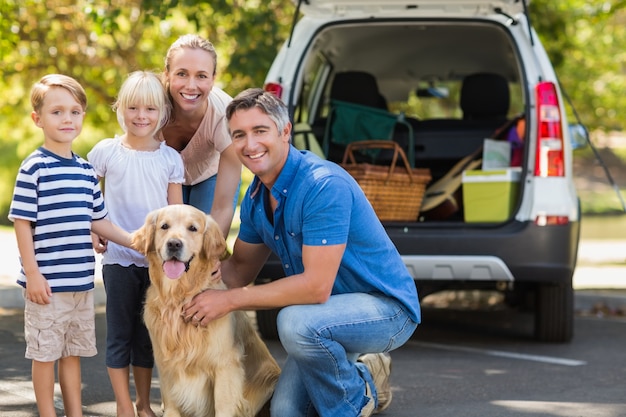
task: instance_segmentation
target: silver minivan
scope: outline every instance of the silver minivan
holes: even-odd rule
[[[327,159],[340,163],[350,142],[377,139],[392,140],[403,149],[413,168],[428,170],[431,180],[426,184],[419,213],[403,219],[382,222],[415,280],[421,297],[444,290],[472,289],[498,291],[509,305],[535,313],[534,337],[543,342],[569,342],[573,336],[573,276],[579,239],[580,207],[572,177],[572,140],[558,80],[546,53],[532,27],[525,0],[309,0],[297,1],[297,13],[302,15],[276,57],[266,77],[265,89],[276,93],[288,104],[294,123],[294,144],[318,151]],[[278,261],[271,257],[259,275],[258,283],[285,276]],[[389,150],[358,153],[358,161],[378,165],[390,164]],[[273,312],[257,312],[259,327],[266,338],[274,335]],[[341,109],[347,106],[353,112],[350,118]]]

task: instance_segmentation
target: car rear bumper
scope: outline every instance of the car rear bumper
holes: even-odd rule
[[[460,228],[392,226],[387,225],[388,233],[398,249],[414,279],[420,281],[437,280],[534,282],[539,283],[571,283],[577,256],[580,226],[580,222],[571,222],[565,225],[539,226],[532,222],[523,222],[513,221],[497,227],[464,227]]]
[[[506,224],[492,227],[447,227],[419,224],[386,224],[386,229],[413,277],[416,281],[461,282],[497,282],[571,284],[577,256],[580,226],[580,222],[571,222],[567,225],[539,226],[532,222],[513,221]],[[276,256],[271,256],[260,273],[257,282],[267,282],[283,277],[284,273]]]

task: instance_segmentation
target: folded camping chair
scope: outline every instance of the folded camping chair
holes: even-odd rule
[[[408,157],[410,165],[414,168],[415,164],[413,137],[413,130],[411,124],[406,121],[403,114],[392,113],[382,109],[336,100],[331,100],[331,106],[323,142],[324,153],[328,156],[331,144],[346,146],[352,142],[367,140],[393,140],[394,131],[397,124],[404,125],[408,132]],[[376,163],[380,151],[374,150],[365,151],[370,163]]]
[[[476,152],[463,158],[442,177],[428,187],[425,192],[420,210],[420,214],[424,219],[433,220],[441,220],[451,216],[459,211],[459,197],[456,195],[462,184],[462,175],[463,171],[476,169],[480,167],[483,159],[477,158],[480,153]]]

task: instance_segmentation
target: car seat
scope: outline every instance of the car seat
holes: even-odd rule
[[[335,74],[330,90],[330,111],[327,120],[323,144],[324,152],[330,160],[338,161],[342,160],[346,145],[354,141],[370,140],[392,140],[398,124],[404,126],[408,137],[406,142],[410,145],[404,147],[405,152],[408,148],[408,157],[412,167],[414,166],[413,145],[413,132],[412,127],[406,120],[403,115],[389,112],[385,98],[379,91],[376,79],[372,74],[361,71],[347,71]],[[381,163],[386,161],[384,152],[370,150],[365,152],[365,161]]]
[[[376,79],[372,74],[362,71],[346,71],[335,74],[330,91],[330,100],[337,100],[380,109],[388,110],[387,102],[384,96],[380,92]]]
[[[461,88],[459,105],[463,113],[462,119],[433,119],[421,120],[415,130],[415,145],[416,159],[431,168],[434,178],[438,178],[443,175],[460,160],[473,152],[482,145],[485,138],[490,138],[497,129],[506,124],[510,103],[510,94],[507,80],[501,75],[493,73],[477,73],[466,76],[463,80]]]
[[[510,96],[508,84],[505,78],[499,74],[489,73],[477,73],[465,77],[463,81],[460,96],[460,106],[463,112],[463,119],[467,120],[480,121],[494,129],[501,125],[506,121],[510,104]]]

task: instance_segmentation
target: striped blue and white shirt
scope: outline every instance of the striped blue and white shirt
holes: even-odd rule
[[[23,161],[17,176],[13,197],[9,212],[9,220],[24,219],[31,222],[36,259],[41,273],[47,280],[53,292],[87,291],[94,288],[95,258],[90,234],[92,221],[103,219],[107,214],[97,177],[91,165],[77,154],[70,159],[63,158],[41,147]],[[22,268],[17,283],[26,288],[26,278]]]

